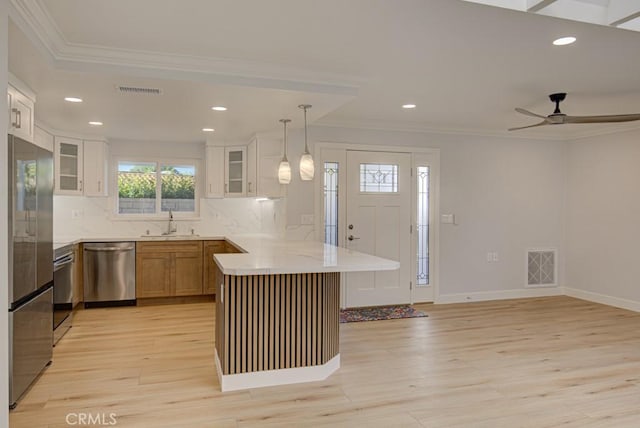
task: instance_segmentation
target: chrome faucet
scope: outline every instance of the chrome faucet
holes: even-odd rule
[[[177,227],[173,218],[173,214],[171,208],[169,211],[169,215],[168,230],[167,234],[171,234],[177,232]]]

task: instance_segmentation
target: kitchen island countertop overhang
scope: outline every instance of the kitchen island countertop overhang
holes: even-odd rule
[[[244,252],[231,254],[216,254],[213,258],[224,275],[259,275],[282,274],[337,272],[397,270],[400,266],[399,262],[315,241],[292,241],[256,236],[233,236],[226,239]]]

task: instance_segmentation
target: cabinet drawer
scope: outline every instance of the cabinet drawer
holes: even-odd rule
[[[217,253],[224,253],[225,251],[225,241],[221,240],[217,240],[215,241],[204,241],[204,247],[205,251],[208,251],[214,254]]]
[[[151,242],[137,242],[136,249],[137,253],[173,253],[180,252],[178,253],[201,252],[202,250],[202,241],[155,241]]]

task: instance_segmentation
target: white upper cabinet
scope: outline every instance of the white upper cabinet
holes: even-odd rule
[[[83,153],[84,161],[83,176],[84,196],[108,196],[108,191],[107,187],[108,179],[108,144],[104,141],[95,141],[85,140],[83,144]]]
[[[262,197],[279,198],[284,196],[284,187],[278,181],[277,173],[282,154],[281,140],[275,139],[264,139],[255,136],[247,146],[226,146],[220,143],[208,143],[206,147],[206,180],[205,197],[209,198],[232,197]]]
[[[247,182],[252,181],[254,184],[251,189],[247,188],[247,196],[253,196],[275,198],[279,198],[284,196],[284,186],[279,183],[278,178],[278,170],[282,155],[282,143],[277,139],[274,138],[270,139],[257,136],[253,138],[251,142],[248,146],[247,155]]]
[[[83,140],[63,137],[55,137],[54,167],[55,171],[55,191],[58,194],[73,195],[82,195],[83,191]]]
[[[225,147],[225,197],[229,197],[246,196],[246,177],[247,165],[246,161],[247,151],[247,146],[235,146],[231,147]]]
[[[48,132],[41,128],[35,125],[34,142],[35,144],[40,147],[53,153],[54,151],[54,136]]]
[[[205,149],[206,153],[206,175],[205,198],[220,198],[224,197],[225,173],[225,151],[223,146],[213,146],[207,145]]]
[[[10,82],[7,88],[7,101],[9,124],[9,133],[30,142],[34,142],[34,119],[35,97],[26,87],[13,76],[10,76]]]
[[[246,156],[247,154],[246,191],[246,195],[249,197],[253,197],[257,196],[257,189],[258,185],[257,180],[257,155],[258,157],[257,148],[257,139],[254,138],[247,147]]]

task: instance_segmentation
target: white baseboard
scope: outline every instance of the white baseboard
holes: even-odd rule
[[[482,301],[498,300],[524,298],[556,296],[560,296],[565,294],[563,287],[535,287],[537,288],[514,289],[510,290],[492,291],[480,292],[464,293],[442,294],[435,299],[434,303],[439,304],[460,303]]]
[[[261,371],[246,373],[227,375],[223,375],[219,358],[216,349],[215,356],[216,368],[222,391],[230,391],[253,388],[308,382],[323,380],[340,368],[340,353],[323,365],[275,370]]]
[[[633,311],[640,312],[640,302],[632,300],[615,297],[593,292],[568,287],[564,287],[565,295],[592,302],[599,303]]]

